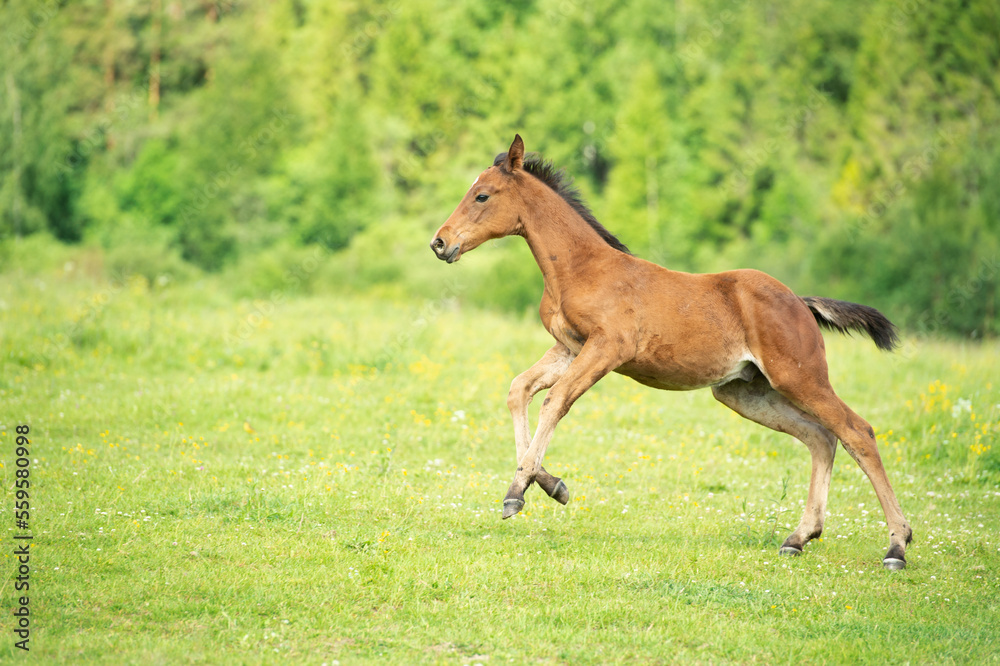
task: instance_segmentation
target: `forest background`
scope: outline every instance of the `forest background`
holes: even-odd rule
[[[554,0],[493,3],[426,0],[381,2],[90,0],[75,2],[3,0],[0,17],[0,262],[10,264],[29,242],[36,256],[59,256],[64,244],[81,246],[94,261],[70,269],[144,276],[153,287],[217,275],[244,297],[329,290],[404,299],[452,294],[462,302],[523,314],[536,306],[542,281],[523,242],[500,241],[451,273],[436,262],[425,244],[476,176],[520,132],[528,146],[568,170],[599,218],[638,254],[672,268],[699,272],[751,266],[772,273],[797,290],[873,304],[915,333],[984,337],[1000,331],[997,297],[1000,281],[1000,4],[988,1],[930,0],[727,2]]]

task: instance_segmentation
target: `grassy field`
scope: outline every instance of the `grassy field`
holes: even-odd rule
[[[738,418],[706,392],[658,393],[613,375],[582,398],[557,431],[545,465],[568,484],[573,500],[563,508],[534,487],[521,516],[501,522],[500,503],[515,470],[514,445],[505,399],[510,379],[537,359],[551,344],[537,320],[517,320],[458,306],[446,296],[417,303],[276,292],[261,300],[235,298],[232,286],[205,281],[165,285],[136,276],[116,280],[68,266],[0,274],[0,524],[6,534],[0,587],[5,609],[15,608],[15,425],[31,426],[31,653],[16,650],[11,612],[2,623],[0,655],[45,663],[436,663],[451,664],[669,662],[754,663],[998,663],[1000,627],[1000,371],[997,345],[912,341],[897,355],[879,354],[870,342],[827,335],[833,382],[841,395],[876,427],[889,474],[916,535],[904,572],[886,572],[880,564],[889,540],[871,485],[841,449],[835,467],[826,532],[799,558],[778,557],[777,547],[798,520],[808,484],[809,458],[803,445]]]

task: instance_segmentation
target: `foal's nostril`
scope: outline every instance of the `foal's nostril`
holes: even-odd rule
[[[435,252],[439,252],[443,250],[445,246],[445,242],[442,238],[438,237],[431,242],[431,247]]]

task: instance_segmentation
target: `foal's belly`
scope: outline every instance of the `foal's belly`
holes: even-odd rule
[[[735,379],[748,381],[759,371],[753,359],[746,356],[741,356],[733,359],[718,361],[702,365],[687,360],[671,361],[653,364],[639,360],[628,363],[615,370],[617,372],[647,386],[664,390],[691,390],[724,384]]]

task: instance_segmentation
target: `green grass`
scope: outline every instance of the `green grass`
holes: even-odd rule
[[[39,663],[612,663],[616,662],[809,663],[997,663],[1000,628],[1000,404],[998,346],[916,341],[895,355],[880,354],[870,342],[827,335],[833,385],[876,428],[889,474],[916,535],[905,572],[886,572],[880,563],[889,541],[872,487],[841,449],[835,467],[826,532],[799,558],[779,558],[776,548],[798,520],[808,481],[809,458],[803,445],[743,420],[714,402],[709,392],[658,393],[613,375],[582,398],[557,430],[545,465],[569,485],[573,500],[563,508],[532,488],[522,515],[502,523],[499,504],[514,473],[514,446],[505,399],[510,380],[551,345],[540,324],[457,307],[449,298],[415,303],[286,294],[271,304],[232,298],[232,288],[210,282],[156,285],[136,276],[120,285],[58,269],[8,272],[0,282],[0,454],[4,492],[0,512],[6,543],[0,587],[5,608],[13,608],[14,425],[30,422],[32,446],[32,661]],[[2,624],[0,657],[17,657],[9,614]]]

